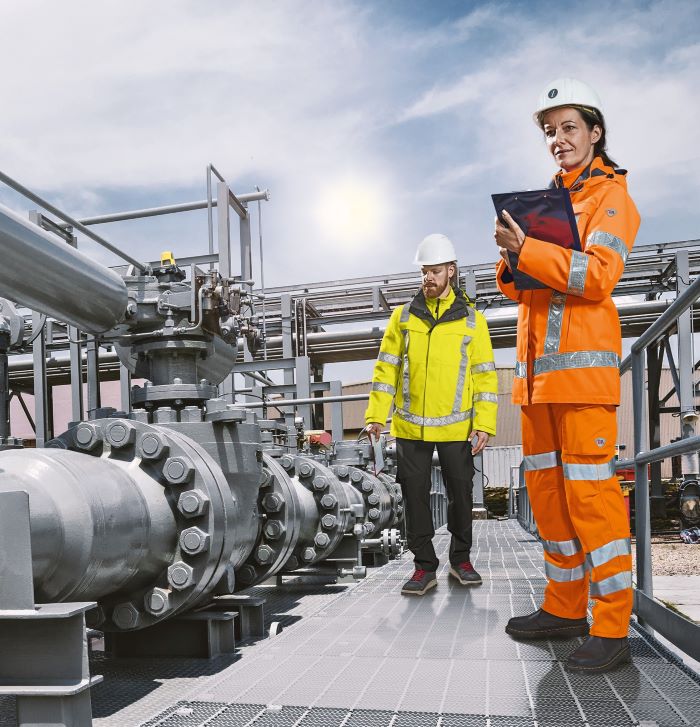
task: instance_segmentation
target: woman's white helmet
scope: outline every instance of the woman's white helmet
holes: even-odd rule
[[[455,261],[457,257],[454,246],[450,239],[443,234],[434,233],[425,237],[418,246],[415,257],[414,262],[417,266],[434,265],[449,263]]]
[[[538,115],[545,111],[558,107],[569,106],[582,106],[596,111],[602,115],[602,104],[600,98],[593,88],[581,81],[571,78],[559,78],[548,84],[539,96],[537,108],[534,114],[534,120],[538,123]]]

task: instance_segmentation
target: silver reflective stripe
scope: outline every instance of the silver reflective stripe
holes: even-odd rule
[[[469,360],[468,355],[468,345],[471,340],[471,336],[464,336],[462,342],[460,349],[461,356],[455,394],[452,410],[454,412],[458,412],[461,410],[468,364]]]
[[[475,328],[476,324],[476,312],[469,306],[467,309],[466,324],[467,328]]]
[[[589,588],[589,592],[592,597],[608,595],[621,590],[632,588],[632,571],[624,571],[599,581],[590,581]]]
[[[581,480],[606,480],[614,477],[616,473],[615,461],[614,459],[609,462],[602,464],[563,463],[564,479],[572,481]]]
[[[477,374],[496,370],[495,362],[486,362],[484,363],[477,364],[471,367],[472,374]]]
[[[474,402],[485,401],[494,403],[498,404],[498,395],[494,393],[488,392],[481,392],[474,395],[473,400]]]
[[[410,316],[410,303],[406,303],[403,307],[400,317],[400,323],[408,323]]]
[[[619,356],[615,352],[607,351],[576,351],[578,352],[550,354],[543,356],[534,361],[534,375],[561,370],[581,368],[597,368],[602,367],[619,368],[620,362]],[[517,363],[516,365],[516,377],[517,375]]]
[[[547,354],[557,353],[559,351],[561,335],[561,330],[566,299],[566,295],[557,291],[553,291],[550,302],[547,321],[546,335],[544,345],[544,353]]]
[[[395,413],[407,422],[415,424],[419,426],[445,426],[471,419],[473,415],[473,410],[453,413],[449,415],[438,417],[424,417],[412,414],[407,410],[396,407]]]
[[[373,382],[371,388],[372,391],[378,392],[382,392],[387,393],[394,396],[396,392],[395,386],[389,384],[378,382]]]
[[[538,454],[524,456],[523,459],[524,467],[525,471],[532,471],[550,469],[561,465],[561,451],[552,451]]]
[[[403,361],[402,386],[403,406],[408,410],[410,407],[410,377],[408,352],[409,344],[409,330],[404,330],[404,350]]]
[[[380,351],[378,356],[378,360],[387,363],[397,366],[401,363],[401,357],[396,355],[385,352]]]
[[[631,555],[631,541],[629,537],[612,541],[586,554],[586,562],[589,569],[600,566],[619,556],[624,556]]]
[[[551,580],[559,582],[568,582],[580,580],[584,578],[586,571],[584,565],[579,565],[572,568],[562,568],[554,565],[548,561],[545,560],[545,572],[547,577]]]
[[[527,377],[527,363],[525,362],[516,361],[515,368],[515,372],[514,374],[515,378],[519,378],[526,379]]]
[[[619,254],[624,264],[628,256],[629,251],[623,240],[616,236],[606,232],[598,231],[592,233],[588,236],[586,248],[597,245],[610,248]]]
[[[581,551],[581,546],[580,541],[576,538],[573,539],[562,541],[557,541],[543,540],[542,542],[544,550],[552,554],[558,554],[566,556],[572,556]]]
[[[572,251],[567,290],[568,293],[580,296],[582,296],[584,292],[586,277],[589,261],[589,256],[582,252]]]

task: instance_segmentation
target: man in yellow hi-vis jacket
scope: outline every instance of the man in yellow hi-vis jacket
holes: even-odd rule
[[[384,427],[393,401],[395,405],[390,431],[396,438],[398,474],[405,500],[408,548],[414,553],[415,573],[402,589],[402,593],[420,595],[437,585],[436,573],[439,562],[432,544],[434,533],[430,503],[430,475],[433,452],[437,449],[448,498],[448,529],[452,536],[450,550],[450,574],[465,586],[481,583],[481,578],[471,564],[473,455],[484,449],[490,436],[496,434],[497,396],[497,378],[488,328],[484,317],[461,290],[453,284],[457,274],[456,252],[450,240],[444,235],[432,234],[420,242],[414,263],[421,265],[423,285],[412,301],[394,310],[383,338],[375,367],[369,403],[365,416],[367,430],[378,436]]]

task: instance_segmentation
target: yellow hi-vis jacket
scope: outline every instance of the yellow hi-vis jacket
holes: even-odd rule
[[[383,338],[375,367],[369,403],[365,415],[366,423],[385,424],[393,399],[395,404],[390,433],[395,437],[428,441],[465,441],[475,429],[494,435],[496,431],[497,403],[497,378],[488,328],[484,316],[474,308],[462,291],[451,290],[445,299],[426,299],[421,290],[411,302],[394,309]]]

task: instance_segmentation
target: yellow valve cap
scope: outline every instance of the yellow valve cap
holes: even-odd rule
[[[161,266],[165,267],[168,266],[176,265],[176,262],[172,252],[168,251],[161,252]]]

